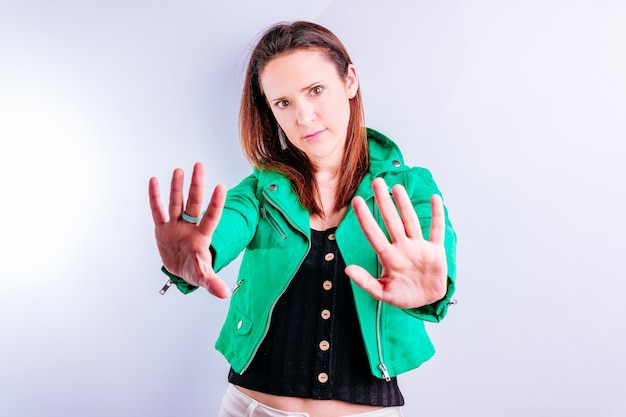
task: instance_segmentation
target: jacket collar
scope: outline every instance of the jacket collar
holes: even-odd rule
[[[287,218],[291,219],[298,228],[307,233],[310,227],[308,211],[302,207],[287,178],[278,172],[255,169],[258,180],[257,197],[262,197],[283,210]],[[370,185],[374,178],[382,176],[390,172],[397,172],[407,170],[402,154],[397,145],[389,138],[376,130],[367,128],[367,132],[369,155],[369,171],[358,187],[356,194],[368,199],[374,195]]]
[[[388,172],[397,171],[403,171],[409,168],[405,166],[403,157],[401,152],[397,145],[389,138],[376,130],[369,128],[367,130],[370,163],[369,172],[373,179]]]
[[[371,187],[372,181],[377,177],[384,177],[387,173],[404,171],[410,169],[404,164],[404,160],[401,152],[397,145],[389,138],[376,130],[367,128],[369,155],[369,161],[370,165],[368,173],[359,185],[355,194],[362,197],[366,200],[373,198],[373,191]]]
[[[257,191],[257,197],[261,201],[265,200],[283,212],[286,218],[290,220],[296,228],[301,230],[304,234],[308,235],[310,227],[309,216],[309,212],[299,202],[296,194],[293,190],[289,181],[283,174],[275,171],[258,170],[255,168],[258,180]]]

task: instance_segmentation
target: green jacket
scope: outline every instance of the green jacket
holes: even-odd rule
[[[214,269],[218,271],[231,262],[245,249],[238,276],[238,281],[233,291],[227,316],[215,348],[224,355],[236,372],[241,373],[248,367],[267,332],[274,305],[298,270],[310,247],[310,233],[309,212],[300,204],[287,179],[279,173],[255,170],[255,172],[229,191],[222,217],[213,237]],[[423,321],[439,321],[444,317],[455,288],[455,256],[456,236],[447,217],[447,210],[445,242],[449,274],[447,296],[434,304],[415,309],[401,309],[376,300],[352,282],[357,312],[372,374],[380,378],[389,378],[417,367],[434,355],[434,349],[425,330]],[[389,186],[402,183],[411,198],[418,215],[424,235],[428,237],[431,219],[430,198],[433,193],[441,194],[427,169],[406,167],[397,145],[380,133],[368,128],[370,169],[356,191],[373,208],[374,201],[371,186],[373,178],[383,177]],[[349,207],[336,232],[337,243],[346,265],[357,264],[367,269],[372,276],[377,276],[377,257],[362,230],[353,209]],[[194,289],[179,278],[169,274],[181,291],[188,293]]]

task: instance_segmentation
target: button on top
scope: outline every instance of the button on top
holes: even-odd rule
[[[324,309],[323,311],[322,309],[321,315],[322,319],[326,320],[330,318],[331,314],[329,310],[328,309]]]
[[[318,381],[321,383],[326,383],[328,380],[328,374],[323,372],[319,374],[318,375]]]
[[[328,290],[332,289],[333,284],[332,283],[330,280],[325,280],[322,285],[323,289],[328,291]]]
[[[330,233],[332,234],[328,235],[328,239],[332,241],[334,241],[336,238],[335,233]]]
[[[399,167],[401,164],[399,160],[394,160],[393,159],[392,164],[394,167]]]
[[[332,261],[334,258],[335,257],[333,253],[327,253],[324,257],[325,260],[328,261]]]

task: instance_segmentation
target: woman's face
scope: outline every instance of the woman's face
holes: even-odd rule
[[[285,133],[289,142],[307,155],[315,167],[338,167],[343,161],[344,148],[350,116],[350,99],[357,92],[358,82],[355,68],[349,64],[346,78],[340,76],[335,65],[318,49],[302,49],[277,56],[268,62],[260,75],[260,83],[263,92],[276,120]]]

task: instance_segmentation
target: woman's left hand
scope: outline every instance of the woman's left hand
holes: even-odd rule
[[[438,194],[431,197],[432,222],[430,228],[430,240],[424,240],[418,217],[404,186],[396,185],[392,188],[395,204],[388,192],[388,187],[383,179],[377,178],[372,183],[375,199],[389,234],[389,240],[372,215],[363,198],[354,197],[352,204],[363,231],[378,256],[382,269],[381,277],[377,279],[371,276],[368,271],[357,265],[346,266],[347,275],[372,296],[377,299],[400,308],[416,308],[436,302],[445,296],[447,288],[447,263],[444,245],[445,227],[445,216],[442,200]]]

